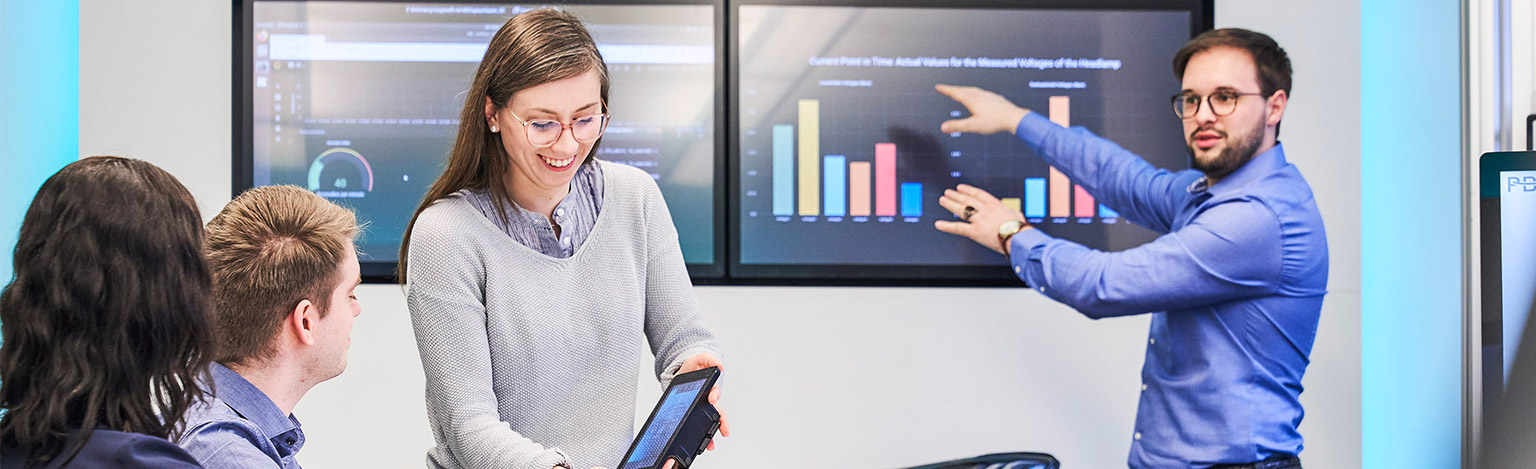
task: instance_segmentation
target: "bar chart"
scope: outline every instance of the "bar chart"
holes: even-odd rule
[[[1165,73],[1168,50],[1177,50],[1188,37],[1117,39],[1110,50],[1104,38],[1130,24],[1149,25],[1166,19],[1140,16],[1130,23],[1035,13],[1002,17],[997,10],[911,11],[802,5],[776,6],[742,4],[731,84],[728,175],[730,275],[734,278],[796,278],[839,275],[851,278],[1012,276],[1006,259],[985,245],[938,230],[936,223],[958,218],[938,202],[946,191],[964,183],[988,191],[1047,235],[1102,250],[1125,250],[1155,239],[1155,233],[1131,222],[1139,216],[1118,186],[1101,187],[1100,174],[1078,174],[1065,155],[1041,155],[1042,149],[1007,132],[988,134],[942,132],[942,122],[970,115],[964,106],[934,89],[936,84],[969,85],[992,91],[1061,125],[1108,139],[1153,166],[1174,171],[1189,169],[1180,120],[1166,112],[1168,94],[1181,84]],[[1099,68],[1097,57],[1116,60],[1117,68]],[[1011,39],[990,41],[975,39],[993,32]],[[953,25],[965,25],[968,34],[955,35]]]
[[[873,142],[864,162],[843,154],[818,155],[821,148],[821,102],[815,99],[802,99],[797,102],[797,124],[779,124],[772,127],[772,215],[786,221],[791,217],[862,218],[874,216],[881,221],[892,221],[896,216],[904,219],[921,218],[924,214],[924,184],[918,181],[899,181],[897,173],[898,145],[892,142]],[[1076,218],[1078,223],[1093,223],[1095,219],[1112,224],[1119,218],[1118,212],[1098,203],[1084,186],[1072,182],[1065,173],[1051,166],[1047,177],[1026,178],[1024,193],[1013,196],[1001,194],[1005,204],[1024,213],[1031,223],[1065,223]],[[1071,126],[1071,99],[1067,96],[1050,96],[1048,102],[1048,114],[1051,121],[1064,127]]]
[[[850,161],[847,155],[829,155],[817,156],[816,152],[819,148],[819,102],[815,100],[799,100],[798,126],[782,124],[773,126],[773,215],[780,217],[801,216],[852,217],[893,217],[898,216],[911,218],[923,216],[923,184],[916,182],[898,182],[896,178],[897,148],[896,143],[878,142],[872,144],[873,161]],[[795,166],[796,160],[800,163],[797,172]],[[792,156],[797,150],[799,159]]]

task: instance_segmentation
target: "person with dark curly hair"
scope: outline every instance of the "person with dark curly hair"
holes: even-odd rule
[[[210,272],[202,254],[203,232],[200,213],[189,191],[166,171],[144,161],[106,156],[85,158],[66,166],[43,183],[24,216],[14,253],[14,277],[0,297],[0,467],[82,468],[91,467],[200,467],[192,457],[168,440],[188,409],[203,398],[195,380],[206,371],[212,355]]]

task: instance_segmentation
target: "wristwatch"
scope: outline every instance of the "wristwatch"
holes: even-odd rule
[[[1008,246],[1012,236],[1028,227],[1023,221],[1017,220],[1011,220],[1001,224],[998,229],[998,236],[1005,253],[1011,253]]]

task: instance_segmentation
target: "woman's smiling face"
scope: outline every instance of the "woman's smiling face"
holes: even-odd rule
[[[596,140],[585,142],[576,140],[571,129],[561,127],[559,137],[551,144],[536,146],[528,140],[528,130],[521,122],[552,121],[570,125],[576,119],[604,113],[601,97],[601,79],[597,70],[591,70],[580,75],[531,87],[514,93],[506,106],[496,109],[487,102],[487,119],[498,130],[501,143],[509,158],[511,191],[515,194],[531,190],[539,192],[557,192],[567,189],[577,167],[581,165],[590,152]]]

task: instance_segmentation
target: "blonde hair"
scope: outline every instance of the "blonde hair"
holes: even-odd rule
[[[309,300],[318,307],[322,318],[328,312],[330,291],[338,284],[342,258],[360,230],[353,212],[300,187],[281,185],[254,188],[235,198],[207,225],[206,251],[212,273],[217,347],[215,361],[228,364],[244,364],[269,358],[276,352],[272,342],[283,321],[302,300]]]

